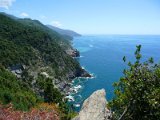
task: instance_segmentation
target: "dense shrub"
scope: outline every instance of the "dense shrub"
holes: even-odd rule
[[[40,102],[40,100],[30,88],[31,87],[29,87],[24,83],[22,82],[24,81],[18,80],[17,79],[17,78],[3,67],[3,66],[0,65],[0,101],[4,104],[12,103],[14,107],[14,108],[22,110],[28,110],[32,107],[37,104],[39,100]]]
[[[114,118],[112,119],[117,119],[122,120],[120,119],[129,120],[158,120],[160,117],[160,65],[154,64],[153,62],[153,58],[151,58],[147,61],[143,63],[140,62],[141,58],[140,49],[141,51],[141,45],[139,45],[136,50],[135,55],[136,60],[135,63],[128,62],[128,69],[124,70],[124,77],[121,78],[120,81],[114,84],[115,88],[115,97],[110,103],[110,105],[112,109],[115,113],[113,114]],[[126,62],[126,58],[124,56],[123,60]]]

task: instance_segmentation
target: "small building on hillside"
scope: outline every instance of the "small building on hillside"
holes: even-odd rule
[[[19,78],[21,78],[22,72],[26,69],[25,65],[19,64],[15,64],[17,65],[14,65],[8,68],[9,70]]]

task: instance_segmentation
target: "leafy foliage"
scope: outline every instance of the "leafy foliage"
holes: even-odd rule
[[[61,92],[56,88],[54,86],[51,79],[50,78],[46,78],[42,75],[39,75],[38,77],[37,84],[38,86],[37,87],[45,92],[43,92],[44,96],[44,102],[51,104],[54,103],[58,104],[59,106],[61,117],[62,120],[69,120],[75,116],[76,114],[73,110],[72,111],[68,105],[67,105],[65,100],[63,100],[64,97],[62,93],[61,95]]]
[[[154,58],[151,58],[147,61],[143,63],[140,62],[142,55],[140,54],[141,46],[142,45],[138,45],[136,50],[135,55],[136,60],[135,63],[128,62],[128,67],[130,68],[124,70],[124,77],[121,78],[120,81],[114,84],[115,88],[115,94],[116,96],[109,104],[112,109],[115,113],[114,114],[114,119],[119,119],[119,120],[123,119],[128,120],[158,120],[160,117],[160,70],[160,66],[156,64],[154,64],[153,59]],[[124,56],[123,60],[126,61],[126,59]]]
[[[37,84],[36,82],[37,88],[40,88],[38,89],[43,90],[43,93],[42,93],[44,97],[44,101],[48,103],[54,103],[52,102],[56,103],[60,103],[64,101],[62,101],[63,97],[63,96],[58,89],[54,87],[52,79],[48,78],[46,78],[42,75],[39,75],[37,81],[36,79]]]
[[[22,110],[29,110],[32,106],[36,105],[37,102],[41,100],[36,96],[36,95],[23,81],[17,80],[17,78],[3,67],[3,66],[0,65],[0,100],[3,104],[7,104],[11,102],[13,104],[14,108]]]

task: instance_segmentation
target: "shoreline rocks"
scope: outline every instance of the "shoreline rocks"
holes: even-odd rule
[[[76,49],[68,49],[67,51],[66,49],[66,53],[72,57],[80,57],[80,52]]]
[[[94,77],[86,71],[82,66],[80,70],[79,68],[76,72],[75,77],[84,77],[89,78]]]
[[[74,92],[72,91],[77,92],[77,90],[75,89],[72,90],[71,85],[72,87],[72,81],[77,78],[87,78],[85,79],[90,78],[94,77],[93,76],[87,72],[84,68],[79,68],[81,69],[77,69],[75,72],[71,72],[68,76],[68,81],[65,81],[57,82],[56,87],[57,85],[57,89],[58,87],[60,91],[66,95],[68,95],[68,92]]]
[[[92,76],[92,75],[88,73],[85,69],[82,68],[82,72],[81,77],[91,78]]]
[[[80,112],[79,112],[78,116],[71,120],[111,120],[111,115],[112,115],[110,110],[106,107],[108,102],[107,101],[105,96],[106,96],[105,90],[103,89],[99,90],[98,90],[93,93],[90,97],[85,100],[82,107]]]

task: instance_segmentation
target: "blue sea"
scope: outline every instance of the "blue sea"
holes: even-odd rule
[[[114,90],[113,83],[119,80],[123,75],[123,70],[128,67],[127,66],[122,60],[123,56],[126,56],[128,62],[129,61],[134,62],[135,58],[134,57],[134,53],[136,49],[136,45],[142,44],[141,54],[142,52],[142,61],[146,61],[148,58],[153,57],[155,62],[158,63],[160,60],[160,36],[156,35],[85,35],[87,36],[76,37],[74,38],[73,43],[74,47],[79,50],[81,54],[81,58],[76,58],[83,67],[92,74],[93,74],[94,78],[90,79],[79,78],[74,80],[73,83],[73,87],[81,86],[77,89],[77,93],[73,93],[72,96],[74,97],[75,101],[73,102],[75,110],[79,111],[83,102],[83,101],[95,91],[104,88],[106,91],[106,97],[108,101],[112,99],[114,96]]]

